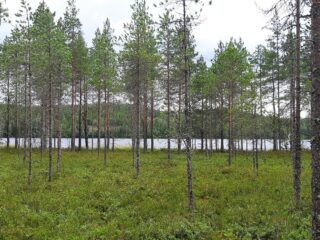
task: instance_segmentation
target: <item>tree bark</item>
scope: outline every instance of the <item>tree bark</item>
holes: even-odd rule
[[[178,92],[178,127],[177,125],[178,129],[178,137],[177,141],[178,149],[178,153],[182,152],[181,151],[181,133],[182,135],[181,126],[181,120],[182,104],[182,85],[181,81],[179,81]]]
[[[107,166],[107,152],[108,150],[107,145],[108,129],[107,125],[108,127],[108,95],[106,86],[105,85],[104,94],[104,114],[105,112],[104,121],[104,165]]]
[[[51,182],[53,178],[53,156],[52,139],[53,119],[53,101],[52,99],[53,91],[52,87],[53,89],[52,76],[50,71],[49,74],[49,111],[48,116],[49,114],[48,124],[48,128],[49,146],[49,179],[48,177],[49,182]],[[50,56],[50,51],[49,54]]]
[[[98,133],[97,142],[98,156],[98,160],[100,157],[100,152],[101,148],[100,144],[101,144],[100,140],[101,136],[101,90],[99,86],[98,93],[98,118],[97,116],[98,120],[98,125],[97,129]]]
[[[312,234],[313,240],[320,240],[320,103],[320,37],[320,0],[312,0],[311,12],[312,20],[311,28],[312,42],[312,78],[311,101],[311,109],[312,131],[311,152],[312,150]]]
[[[150,130],[151,146],[151,150],[153,153],[154,149],[154,89],[152,86],[151,91],[151,107],[150,112],[151,116],[150,117]]]
[[[10,91],[10,72],[8,72],[7,75],[7,109],[6,116],[7,114],[6,125],[6,136],[7,138],[6,145],[8,149],[10,146],[10,103],[11,105],[10,100],[11,100]]]
[[[79,81],[79,104],[78,121],[78,151],[81,151],[82,147],[82,140],[81,142],[82,134],[82,97],[83,93],[82,88],[82,76],[80,76]]]
[[[300,180],[301,172],[301,150],[300,127],[300,116],[301,108],[300,103],[301,99],[300,72],[300,47],[301,43],[300,34],[300,0],[296,0],[296,57],[296,64],[295,68],[296,72],[296,84],[295,95],[296,99],[295,104],[296,104],[295,113],[295,118],[294,125],[295,123],[294,136],[295,143],[294,146],[294,160],[293,164],[294,168],[294,182],[295,198],[295,202],[298,207],[300,205],[301,197],[301,178]]]
[[[73,59],[72,62],[72,97],[71,95],[72,100],[71,104],[72,112],[72,119],[71,136],[71,150],[74,151],[75,151],[75,144],[76,126],[76,79],[77,77],[75,63],[75,59]]]
[[[221,94],[220,111],[220,141],[221,141],[220,145],[220,149],[223,154],[224,150],[224,110],[223,106],[224,106],[223,94],[221,92],[222,96]]]
[[[24,79],[24,116],[24,130],[23,147],[24,152],[23,159],[24,163],[27,159],[27,148],[28,132],[28,128],[27,124],[28,120],[28,90],[29,86],[28,77],[28,67],[26,64],[25,68]],[[30,182],[31,184],[31,179]]]
[[[85,76],[84,78],[84,109],[83,114],[84,130],[85,144],[87,151],[89,148],[89,141],[88,124],[88,86],[87,81]]]
[[[20,132],[19,115],[19,110],[18,93],[18,81],[16,77],[15,86],[15,126],[16,130],[15,135],[15,147],[16,149],[19,148],[19,144],[20,140],[19,141],[20,136]]]
[[[58,109],[57,118],[58,116],[57,123],[57,134],[58,140],[57,145],[58,149],[57,164],[57,172],[60,172],[61,168],[62,158],[62,148],[61,144],[62,136],[62,99],[62,79],[60,78],[58,93]]]
[[[232,164],[233,152],[234,148],[233,131],[233,121],[232,117],[233,105],[232,89],[232,85],[230,82],[230,90],[228,102],[228,123],[228,165],[231,166]]]
[[[143,101],[143,150],[145,153],[148,149],[148,91],[147,82],[144,83]],[[147,81],[146,78],[145,81]]]
[[[170,123],[171,111],[171,103],[170,99],[171,95],[170,88],[171,87],[170,80],[170,69],[169,50],[169,40],[167,43],[167,61],[166,65],[167,77],[166,91],[167,109],[167,159],[170,160],[171,158],[171,127]]]
[[[273,110],[272,125],[273,142],[273,151],[276,151],[277,149],[277,143],[276,122],[277,124],[276,117],[276,91],[274,75],[274,69],[272,69],[272,104]]]
[[[279,43],[279,35],[278,32],[276,38],[276,42],[277,60],[276,58],[277,64],[277,133],[278,145],[278,149],[280,150],[282,149],[281,142],[281,112],[280,105],[281,107],[280,90],[280,62]]]
[[[31,54],[30,49],[28,49],[28,102],[29,100],[28,105],[29,109],[28,114],[28,118],[29,128],[28,133],[29,137],[28,156],[29,159],[28,164],[28,184],[30,185],[32,181],[32,164],[33,166],[32,157],[32,125],[33,127],[32,120],[32,83],[31,64],[30,56]],[[29,43],[30,45],[30,41],[29,39]]]

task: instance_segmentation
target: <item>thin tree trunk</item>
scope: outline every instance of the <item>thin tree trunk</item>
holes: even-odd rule
[[[168,50],[167,52],[167,62],[166,66],[167,74],[167,87],[166,91],[167,105],[167,159],[170,160],[171,158],[171,127],[170,123],[171,111],[171,106],[170,95],[171,97],[170,90],[171,85],[170,82],[170,65],[169,56],[169,52]],[[169,47],[169,41],[167,44],[167,51],[168,49]]]
[[[48,128],[49,146],[49,182],[51,182],[53,178],[53,157],[52,140],[52,133],[53,125],[52,127],[53,119],[53,103],[52,99],[53,91],[53,86],[51,72],[49,74],[49,111],[48,116],[49,114],[48,124]]]
[[[25,162],[27,159],[27,148],[28,132],[28,128],[27,124],[28,120],[28,90],[29,86],[28,77],[28,67],[26,66],[24,78],[24,106],[25,110],[24,119],[24,137],[23,141],[24,151],[23,161]],[[31,177],[30,179],[30,184],[31,182]]]
[[[151,91],[151,110],[150,115],[151,113],[150,120],[150,130],[151,146],[151,150],[153,153],[154,149],[154,89],[152,86]]]
[[[42,161],[45,147],[45,109],[44,104],[45,106],[44,100],[45,102],[44,97],[42,97],[41,104],[41,159]]]
[[[223,105],[224,107],[223,95],[221,95],[221,99],[220,114],[220,137],[221,141],[220,148],[221,152],[224,152],[224,112]]]
[[[138,178],[140,175],[140,126],[141,122],[140,109],[140,75],[139,73],[138,82],[136,97],[136,110],[135,108],[136,114],[136,136],[135,147],[136,155],[135,160],[136,174]],[[139,67],[140,69],[140,66]]]
[[[8,72],[7,75],[7,109],[6,116],[7,114],[6,125],[6,133],[7,141],[6,143],[8,149],[10,145],[10,102],[11,98],[10,93],[10,72]]]
[[[74,151],[75,151],[75,145],[76,127],[76,80],[77,76],[76,72],[75,59],[74,59],[72,61],[72,94],[71,98],[72,102],[71,104],[72,112],[72,118],[71,139],[71,150]],[[74,58],[74,55],[73,57]]]
[[[135,167],[136,162],[135,159],[135,142],[136,136],[135,129],[136,125],[135,127],[133,123],[132,125],[133,125],[132,128],[132,138],[131,136],[132,140],[132,165],[134,169]],[[136,110],[132,111],[135,112],[135,111]],[[134,124],[134,121],[132,121],[133,122]]]
[[[144,86],[145,84],[144,88],[143,103],[143,151],[146,152],[148,148],[148,121],[147,123],[148,115],[148,103],[147,84],[145,81]]]
[[[272,122],[273,142],[273,150],[276,151],[277,149],[277,144],[276,123],[276,110],[275,93],[276,91],[275,86],[274,71],[272,68],[272,99],[273,115]]]
[[[281,118],[280,120],[281,115],[280,106],[281,106],[280,91],[280,68],[279,43],[279,34],[277,34],[276,46],[277,50],[277,131],[278,137],[277,135],[278,141],[278,149],[280,150],[282,149],[281,142]]]
[[[88,126],[88,86],[87,81],[85,76],[84,78],[84,107],[83,116],[84,128],[85,144],[87,151],[89,148],[89,142],[88,137],[89,139]]]
[[[135,133],[136,133],[135,149],[136,153],[135,162],[136,172],[136,176],[139,177],[140,175],[140,132],[141,118],[140,103],[141,85],[140,60],[140,56],[139,56],[137,64],[137,73],[138,71],[137,78],[137,82],[135,88],[135,96],[136,100],[135,104],[136,120],[135,126],[136,125],[135,129],[136,129]],[[138,33],[138,52],[140,55],[140,36]]]
[[[32,78],[31,69],[30,50],[29,48],[28,55],[28,101],[29,99],[28,108],[29,106],[28,116],[29,134],[29,147],[28,152],[29,152],[28,156],[29,160],[28,165],[28,184],[30,185],[32,181],[32,164],[33,166],[32,159],[32,125],[33,127],[32,120]]]
[[[178,153],[182,152],[181,151],[181,133],[182,135],[181,126],[181,120],[182,104],[182,86],[181,81],[179,81],[178,92],[178,137],[177,141],[178,139],[177,145],[178,143]]]
[[[201,150],[203,153],[204,149],[204,100],[202,97],[201,102],[201,127],[200,131],[201,145]]]
[[[187,177],[189,208],[190,211],[194,212],[195,208],[193,189],[193,178],[192,163],[191,134],[192,130],[191,115],[191,106],[189,92],[190,83],[189,74],[189,67],[188,50],[187,43],[188,45],[187,26],[186,4],[186,0],[183,0],[183,39],[184,61],[184,69],[185,99],[184,98],[185,104],[185,120],[186,134],[185,140],[186,144],[187,166],[187,173],[188,179]]]
[[[58,93],[58,112],[57,117],[58,115],[57,123],[58,127],[57,128],[57,133],[58,141],[57,145],[58,149],[57,164],[57,172],[60,172],[61,168],[62,158],[62,148],[61,144],[62,136],[62,108],[61,110],[62,104],[62,79],[60,79]]]
[[[80,75],[79,81],[80,79],[79,86],[79,104],[78,121],[78,151],[81,151],[82,147],[82,140],[81,142],[82,134],[82,94],[83,96],[82,87],[82,78]]]
[[[107,89],[107,150],[110,150],[110,141],[111,137],[110,126],[110,91],[111,90]]]
[[[106,86],[105,85],[104,94],[104,110],[105,114],[104,119],[104,165],[107,166],[107,150],[108,150],[107,146],[108,128],[107,130],[108,120],[108,108],[107,104],[108,100],[108,95]]]
[[[209,126],[209,130],[210,144],[210,156],[212,156],[213,152],[213,135],[214,131],[213,126],[213,104],[212,97],[211,95],[209,104],[210,106],[210,112],[209,116],[210,116]],[[215,129],[216,131],[216,128]]]
[[[18,84],[17,79],[16,77],[15,86],[15,126],[16,130],[15,135],[15,148],[17,149],[19,146],[20,131],[19,116],[19,111],[18,94]]]
[[[295,198],[295,202],[298,207],[300,205],[301,197],[301,178],[300,180],[301,172],[301,150],[300,127],[300,116],[301,108],[300,104],[301,98],[300,73],[300,47],[301,43],[300,34],[300,0],[296,0],[296,67],[295,65],[296,73],[296,88],[295,95],[296,99],[295,118],[294,125],[295,123],[295,129],[294,140],[295,138],[294,150],[295,154],[294,155],[294,180]]]
[[[233,151],[234,145],[232,131],[232,98],[231,93],[229,93],[228,116],[228,136],[228,164],[230,167],[232,163]]]
[[[259,49],[259,97],[260,113],[261,120],[263,116],[263,102],[262,97],[263,99],[262,84],[262,54],[260,48]],[[262,132],[259,126],[260,143],[260,149],[262,152],[263,148],[263,139]]]
[[[98,125],[97,129],[98,133],[97,141],[98,155],[98,160],[100,157],[100,152],[101,146],[100,146],[101,130],[101,90],[99,86],[98,93],[98,118],[97,116],[98,120]]]

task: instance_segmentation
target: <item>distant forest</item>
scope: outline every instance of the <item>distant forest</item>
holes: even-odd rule
[[[131,114],[130,110],[132,106],[128,104],[122,104],[117,102],[112,105],[110,117],[110,121],[112,136],[109,137],[122,138],[132,138],[132,129],[130,124]],[[166,116],[166,112],[162,110],[155,110],[154,115],[154,138],[166,138],[167,134]],[[70,117],[71,113],[71,105],[62,106],[62,138],[71,138],[72,136],[71,130],[72,122]],[[89,105],[88,110],[89,114],[87,119],[89,132],[88,137],[91,138],[98,138],[98,133],[97,120],[96,116],[98,105]],[[192,117],[193,126],[193,136],[198,139],[204,138],[202,127],[204,123],[202,121],[201,114],[209,115],[211,110],[203,111],[196,109],[195,113]],[[258,121],[266,127],[261,130],[261,139],[272,139],[272,117],[268,116],[259,116]],[[0,138],[16,138],[18,131],[25,132],[23,119],[19,131],[13,124],[10,128],[8,135],[5,121],[0,122],[1,129],[0,134]],[[311,135],[311,131],[310,118],[301,119],[301,135],[302,139],[309,140]],[[226,123],[222,126],[221,124],[213,128],[212,139],[228,138],[225,134],[222,135],[223,130],[226,134],[227,128]],[[286,140],[289,138],[290,130],[290,118],[281,118],[282,132],[282,139]],[[41,118],[34,118],[32,123],[33,129],[33,138],[41,138]],[[212,121],[216,123],[220,121],[219,116],[227,114],[227,109],[223,109],[224,113],[222,115],[219,109],[214,109],[212,113]],[[252,139],[252,134],[250,134],[250,125],[248,125],[242,135],[236,133],[240,140],[243,139]],[[41,108],[39,107],[33,107],[33,116],[40,116]],[[7,105],[0,104],[0,112],[5,113],[7,108]],[[249,113],[244,113],[244,117],[247,119],[254,117]],[[10,118],[14,120],[14,112],[11,112]],[[57,138],[55,130],[52,137]],[[149,131],[147,137],[147,138],[151,138]],[[75,137],[79,137],[78,130]],[[14,109],[14,105],[9,107]],[[80,136],[84,139],[84,134]],[[148,128],[150,128],[150,124],[148,124]],[[57,128],[56,124],[54,127]]]

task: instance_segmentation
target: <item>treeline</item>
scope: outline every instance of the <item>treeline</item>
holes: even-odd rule
[[[97,29],[91,48],[87,47],[82,35],[81,26],[75,1],[69,1],[63,18],[55,20],[55,15],[43,1],[33,13],[26,1],[21,1],[21,9],[16,13],[17,23],[10,36],[7,36],[1,46],[2,100],[7,107],[2,108],[3,119],[1,136],[6,137],[27,138],[27,136],[39,137],[43,140],[42,148],[46,148],[46,137],[71,137],[71,149],[82,148],[81,143],[75,144],[75,137],[89,138],[132,137],[138,120],[143,140],[144,150],[148,149],[147,138],[168,138],[168,149],[172,138],[178,139],[180,150],[183,136],[185,116],[184,49],[186,52],[190,94],[191,137],[206,139],[229,139],[231,147],[234,139],[252,139],[255,134],[258,139],[273,138],[274,150],[283,149],[285,144],[293,134],[291,128],[294,109],[295,76],[294,71],[295,35],[291,28],[283,33],[280,18],[276,10],[270,23],[271,35],[266,46],[259,45],[254,53],[249,53],[241,40],[232,39],[226,43],[219,43],[216,49],[210,67],[195,50],[195,42],[191,31],[192,25],[186,27],[187,39],[186,50],[183,45],[183,25],[169,10],[162,15],[157,22],[152,18],[144,1],[136,1],[133,7],[132,21],[125,25],[125,35],[118,37],[114,36],[110,21],[106,20],[102,29]],[[306,31],[302,56],[302,103],[305,109],[309,109],[310,44],[307,45],[309,37]],[[306,120],[303,131],[303,138],[310,139],[310,130]],[[135,111],[135,100],[139,100],[139,119],[134,119]],[[124,46],[118,53],[113,49],[119,40]],[[256,118],[255,131],[248,122]]]
[[[132,131],[130,118],[131,114],[130,109],[131,105],[117,102],[113,102],[111,110],[110,123],[112,134],[111,138],[132,138]],[[163,139],[167,137],[167,113],[162,110],[156,109],[154,113],[154,137]],[[25,131],[24,127],[26,126],[22,119],[20,123],[20,129],[17,129],[15,125],[11,123],[9,129],[9,133],[7,133],[6,121],[0,122],[0,136],[5,141],[1,144],[6,144],[8,138],[15,138],[19,136],[18,131],[23,132]],[[71,128],[72,122],[70,117],[71,115],[71,105],[63,105],[61,109],[62,113],[62,138],[71,138]],[[210,114],[210,109],[199,111],[197,108],[192,116],[193,126],[193,137],[205,141],[202,129],[201,113],[203,112],[206,115]],[[258,121],[267,127],[261,129],[261,139],[272,139],[273,134],[272,127],[272,117],[263,115],[264,116],[257,116]],[[89,114],[87,119],[89,132],[88,137],[91,138],[97,138],[98,136],[97,119],[95,114]],[[310,118],[303,118],[301,121],[301,138],[309,141],[311,134]],[[34,118],[32,123],[33,127],[33,138],[41,138],[41,118]],[[281,118],[281,123],[283,130],[286,135],[285,137],[289,137],[290,127],[290,118]],[[213,109],[213,122],[218,122],[221,115],[220,109]],[[214,140],[220,139],[221,133],[218,128],[214,128],[212,136]],[[88,113],[97,113],[97,104],[91,105],[91,103],[88,107]],[[33,116],[40,116],[41,108],[33,105]],[[3,104],[0,104],[0,113],[4,116],[7,111],[7,105]],[[14,105],[13,103],[10,107],[10,119],[15,119]],[[246,130],[242,137],[243,137],[242,141],[249,139],[251,141],[251,136]],[[244,113],[249,115],[245,118],[250,119],[254,116],[249,113]],[[57,138],[57,132],[53,130],[53,137]],[[283,143],[283,148],[289,142],[287,141]],[[225,116],[227,113],[227,109],[223,109]],[[226,131],[226,124],[224,124],[224,131]],[[76,132],[76,138],[79,137],[78,132]],[[147,137],[151,138],[149,131]],[[241,138],[237,140],[241,142]],[[18,144],[18,140],[14,142]],[[150,128],[150,123],[147,127]],[[17,148],[19,146],[13,146]],[[83,134],[81,137],[84,138]]]

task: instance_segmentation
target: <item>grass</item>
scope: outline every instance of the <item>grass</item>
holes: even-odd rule
[[[27,164],[19,159],[16,151],[0,149],[0,239],[38,240],[51,239],[89,239],[93,240],[104,239],[263,239],[310,239],[311,204],[310,195],[310,153],[303,153],[302,199],[303,203],[300,210],[294,210],[292,180],[292,167],[289,153],[263,153],[258,177],[252,169],[250,154],[239,154],[232,167],[226,166],[227,154],[215,153],[210,159],[199,153],[194,154],[194,188],[196,200],[196,211],[193,216],[187,211],[186,184],[186,164],[184,155],[173,154],[173,160],[169,163],[164,152],[147,153],[142,155],[141,176],[137,179],[132,167],[131,152],[122,149],[112,154],[106,168],[103,164],[103,159],[98,160],[96,152],[84,151],[80,153],[63,152],[63,172],[56,174],[53,182],[47,183],[47,159],[40,160],[39,153],[35,153],[33,183],[30,188],[27,184]]]

